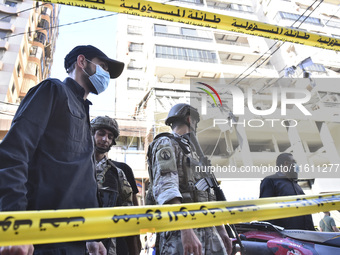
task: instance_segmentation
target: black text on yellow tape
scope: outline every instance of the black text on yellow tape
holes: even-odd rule
[[[35,244],[82,240],[98,239],[111,237],[135,235],[140,233],[169,231],[183,229],[205,227],[230,223],[231,224],[257,220],[260,221],[309,214],[323,211],[340,210],[340,193],[318,196],[293,196],[231,202],[218,202],[196,203],[177,205],[138,207],[127,207],[105,208],[77,210],[37,211],[15,212],[0,212],[0,246],[24,244]]]
[[[335,38],[308,32],[300,30],[273,25],[257,21],[250,20],[199,10],[176,6],[175,5],[165,4],[149,1],[121,0],[74,0],[70,1],[66,0],[45,0],[45,2],[55,3],[88,8],[115,12],[164,20],[183,23],[193,25],[242,33],[283,41],[338,51],[340,50],[340,39]]]

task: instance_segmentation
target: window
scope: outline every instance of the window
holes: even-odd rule
[[[193,71],[187,71],[185,74],[186,77],[198,77],[200,73],[201,72]]]
[[[50,10],[52,9],[50,9],[45,6],[44,5],[41,9],[41,14],[51,16],[52,11]]]
[[[44,44],[46,40],[46,35],[44,33],[40,32],[36,32],[34,41],[40,42],[40,43]]]
[[[36,46],[32,46],[30,49],[30,56],[36,56],[37,52],[37,47]]]
[[[127,30],[128,34],[142,34],[142,27],[136,26],[128,25]]]
[[[243,12],[252,13],[253,11],[251,6],[239,4],[231,3],[219,2],[211,1],[207,1],[207,5],[210,7],[218,8],[219,9],[232,11]]]
[[[329,21],[325,22],[326,25],[332,27],[340,28],[340,21],[331,20],[327,20]]]
[[[236,42],[239,37],[237,36],[229,35],[225,35],[223,39],[223,40],[227,41]]]
[[[46,29],[46,30],[49,29],[49,22],[47,20],[43,19],[42,18],[38,24],[38,27]]]
[[[198,4],[202,4],[204,2],[201,0],[179,0],[179,2],[186,2]]]
[[[129,50],[131,52],[142,52],[143,50],[143,43],[130,43]]]
[[[136,78],[128,78],[127,82],[128,88],[133,89],[143,89],[141,85],[140,79]]]
[[[17,4],[17,2],[11,1],[7,1],[9,0],[5,1],[5,5],[12,7],[15,7]]]
[[[156,57],[159,58],[175,59],[180,60],[191,61],[204,62],[213,63],[217,63],[216,53],[211,51],[199,49],[185,48],[169,46],[160,45],[156,45]]]
[[[240,55],[232,55],[230,59],[236,61],[242,61],[244,58],[244,56]]]
[[[154,31],[158,33],[167,33],[167,27],[168,26],[164,25],[155,24],[154,27]]]
[[[15,90],[15,84],[14,83],[12,84],[11,93],[14,94]]]
[[[317,72],[326,72],[326,71],[325,67],[321,64],[314,63],[314,64],[309,66],[305,68],[306,71]]]
[[[185,28],[181,28],[182,31],[181,31],[183,35],[192,36],[197,36],[197,32],[196,29]]]
[[[282,19],[289,20],[297,21],[302,22],[303,20],[303,22],[312,24],[317,25],[323,26],[320,19],[318,18],[304,16],[302,15],[284,12],[280,12],[282,11],[278,12],[275,18],[276,19],[279,21]]]
[[[23,76],[21,74],[21,67],[20,62],[17,67],[17,73],[18,77],[19,77]]]
[[[135,59],[131,59],[128,65],[128,69],[133,70],[139,70],[143,69],[143,66],[141,61],[136,61]]]
[[[156,36],[160,36],[174,38],[191,40],[204,41],[212,41],[212,34],[210,31],[197,29],[173,26],[169,26],[155,24],[154,27],[154,35]]]

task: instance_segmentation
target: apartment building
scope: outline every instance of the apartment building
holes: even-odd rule
[[[0,141],[7,132],[14,114],[20,101],[26,94],[28,90],[44,79],[49,77],[53,60],[53,55],[58,34],[58,22],[59,9],[58,5],[27,0],[20,1],[12,0],[3,0],[0,4]]]
[[[252,166],[275,165],[276,156],[283,152],[293,152],[300,165],[313,166],[338,164],[340,147],[339,102],[339,88],[336,84],[340,74],[338,52],[298,44],[286,43],[254,36],[160,20],[120,14],[118,20],[117,58],[123,60],[127,67],[116,87],[117,94],[115,112],[116,116],[131,116],[131,118],[145,121],[147,135],[139,138],[141,142],[140,150],[144,150],[157,133],[169,130],[164,121],[171,106],[179,102],[190,102],[190,80],[199,79],[213,83],[221,79],[226,79],[227,83],[239,87],[244,91],[250,88],[255,89],[252,96],[254,106],[258,111],[270,108],[273,98],[271,88],[292,87],[308,90],[312,98],[305,106],[312,114],[312,119],[296,114],[296,109],[287,109],[287,116],[296,119],[299,125],[295,128],[288,128],[280,124],[273,127],[267,123],[259,128],[246,125],[226,129],[211,125],[212,118],[204,117],[199,126],[198,137],[206,154],[211,159],[212,165],[232,166],[239,170],[241,166]],[[318,1],[276,0],[244,0],[240,1],[210,0],[185,0],[168,3],[195,9],[202,9],[221,14],[295,28],[338,38],[340,34],[340,2],[332,0]],[[260,178],[249,178],[245,175],[233,178],[223,173],[219,178],[228,200],[252,199],[258,197]],[[339,179],[315,178],[305,175],[299,180],[307,194],[339,190]],[[144,180],[148,178],[146,165],[139,164],[137,177]],[[275,115],[279,123],[286,123],[283,115]],[[145,153],[140,155],[140,162],[145,161]],[[279,111],[282,102],[278,99]],[[265,81],[255,85],[257,80]],[[282,81],[292,78],[289,83]]]

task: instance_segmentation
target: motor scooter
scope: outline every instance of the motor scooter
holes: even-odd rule
[[[245,255],[331,255],[340,254],[340,232],[324,232],[289,229],[290,230],[265,222],[252,222],[250,223],[234,224],[232,229],[235,234],[234,238],[232,238],[233,246],[233,250],[232,255],[238,254]]]

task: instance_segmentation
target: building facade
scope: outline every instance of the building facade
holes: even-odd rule
[[[244,91],[253,88],[253,105],[258,111],[270,108],[273,100],[272,88],[293,87],[309,91],[311,98],[304,106],[313,116],[308,118],[296,113],[296,109],[287,109],[286,117],[279,114],[274,116],[280,125],[273,126],[268,123],[263,124],[254,122],[250,125],[242,124],[230,128],[213,127],[209,117],[203,118],[199,126],[198,137],[205,152],[215,165],[240,167],[245,165],[252,166],[275,165],[276,156],[283,152],[292,152],[299,163],[306,166],[327,166],[339,163],[340,140],[339,109],[339,88],[336,84],[340,75],[338,52],[312,47],[219,30],[148,18],[119,14],[117,50],[117,59],[123,60],[127,67],[116,87],[116,101],[115,114],[145,121],[147,134],[142,140],[144,151],[157,133],[169,130],[164,121],[171,106],[179,102],[191,102],[190,83],[194,78],[213,83],[221,79],[234,86],[240,87]],[[234,1],[216,0],[190,0],[186,1],[176,1],[176,5],[237,17],[289,27],[339,38],[340,34],[340,15],[339,1],[327,0],[322,2],[289,0]],[[248,178],[244,175],[234,178],[222,173],[220,179],[228,200],[252,199],[258,197],[260,178]],[[308,194],[339,190],[339,179],[325,178],[316,178],[306,175],[301,177],[300,183]],[[297,128],[291,128],[281,125],[288,118],[298,121]],[[143,172],[140,168],[138,178],[147,179],[146,165]],[[292,79],[289,84],[282,81],[288,78]],[[282,103],[279,98],[278,107],[279,112]],[[249,115],[247,119],[256,117]],[[262,83],[255,82],[262,79]],[[228,100],[231,105],[233,100]]]
[[[49,77],[52,64],[56,41],[58,34],[58,28],[59,22],[58,18],[59,12],[59,6],[53,4],[26,0],[22,1],[10,0],[4,0],[0,5],[0,141],[7,132],[14,114],[20,101],[26,94],[28,90],[44,79]]]

